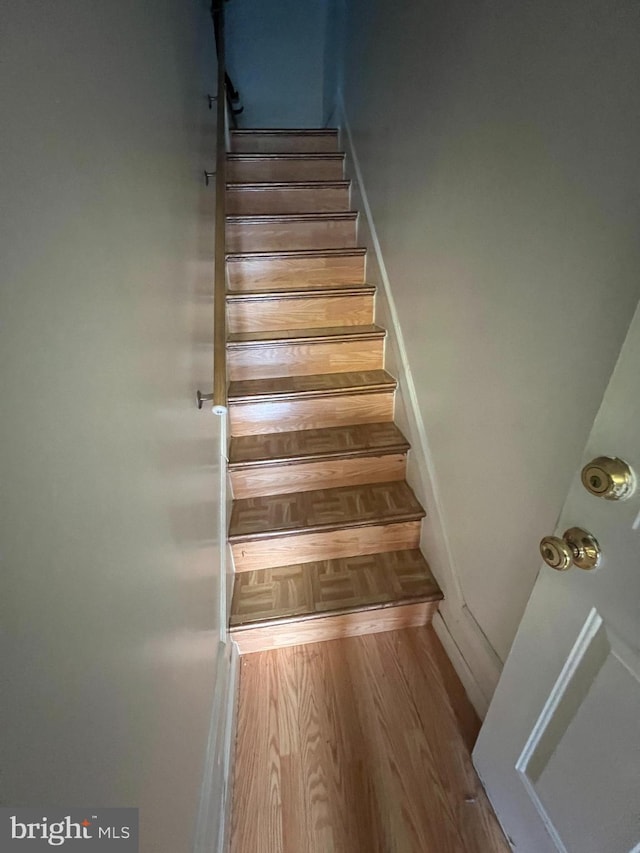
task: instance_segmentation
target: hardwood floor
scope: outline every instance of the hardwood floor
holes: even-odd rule
[[[469,753],[480,725],[431,627],[421,627],[258,653],[242,658],[231,833],[231,853],[507,853],[508,847],[472,766]]]

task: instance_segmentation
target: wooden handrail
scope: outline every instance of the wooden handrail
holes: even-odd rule
[[[212,403],[213,413],[224,414],[227,410],[226,324],[226,256],[225,237],[226,207],[226,107],[224,5],[224,0],[213,1],[212,8],[218,63],[217,100],[216,179],[215,236],[214,288],[214,305],[213,328],[214,335],[213,356],[213,396]]]

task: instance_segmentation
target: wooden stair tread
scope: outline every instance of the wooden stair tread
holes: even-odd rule
[[[240,137],[246,135],[278,135],[305,136],[314,135],[337,136],[337,128],[241,128],[231,130],[231,135]]]
[[[424,601],[440,601],[443,596],[420,550],[411,549],[363,556],[356,556],[240,573],[235,579],[230,621],[231,630],[241,631],[258,625],[271,626],[339,614],[383,608]]]
[[[277,462],[287,463],[335,458],[378,455],[390,453],[405,453],[409,448],[409,443],[394,423],[386,422],[267,434],[233,437],[230,442],[229,467],[234,469]]]
[[[262,225],[274,223],[285,224],[291,224],[297,222],[355,221],[358,216],[358,211],[333,211],[331,212],[296,213],[274,214],[235,214],[226,216],[226,221],[228,225],[236,224],[243,225]]]
[[[385,371],[377,370],[279,377],[264,379],[237,380],[229,382],[228,397],[230,402],[254,402],[258,400],[269,400],[296,397],[305,397],[330,396],[338,394],[369,393],[376,391],[387,391],[394,390],[397,384],[395,379]]]
[[[262,302],[274,300],[341,297],[348,296],[371,296],[375,294],[376,285],[360,285],[347,284],[343,285],[332,285],[325,287],[318,286],[302,287],[295,289],[276,289],[251,291],[247,290],[239,291],[227,290],[226,299],[228,303],[247,302]]]
[[[226,254],[226,260],[233,263],[235,261],[254,261],[280,259],[298,259],[332,257],[345,257],[362,256],[366,255],[367,250],[363,247],[339,247],[341,248],[309,249],[297,249],[277,250],[250,252],[234,252]]]
[[[305,492],[246,498],[234,501],[232,511],[229,532],[229,540],[232,544],[258,538],[265,539],[299,533],[306,533],[385,524],[392,524],[423,519],[426,513],[405,480],[316,490]]]
[[[227,161],[237,162],[242,161],[254,162],[258,160],[288,160],[293,161],[310,160],[314,161],[327,160],[335,160],[344,161],[345,157],[344,152],[287,152],[283,153],[263,152],[249,153],[251,152],[236,152],[234,153],[226,153]]]
[[[258,190],[316,189],[333,188],[349,188],[351,181],[346,179],[341,180],[337,179],[333,180],[329,179],[320,179],[316,180],[263,181],[237,182],[230,182],[226,184],[227,191]]]
[[[373,324],[363,326],[318,327],[319,328],[258,331],[235,333],[229,333],[227,340],[227,347],[234,348],[249,346],[258,344],[269,345],[287,345],[306,342],[334,342],[350,340],[364,340],[384,338],[386,330]]]

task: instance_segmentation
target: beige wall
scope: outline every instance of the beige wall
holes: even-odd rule
[[[537,544],[541,536],[552,531],[640,293],[639,195],[640,111],[638,101],[640,13],[636,2],[541,0],[535,2],[444,0],[390,4],[374,0],[348,0],[348,27],[343,86],[345,106],[394,297],[430,447],[451,557],[469,610],[499,657],[505,659],[539,567]]]
[[[1,329],[0,513],[2,702],[0,801],[15,805],[141,806],[144,853],[183,853],[190,850],[212,705],[218,635],[215,525],[216,521],[214,417],[196,411],[193,394],[210,386],[210,306],[213,196],[203,188],[202,170],[213,165],[214,128],[204,95],[216,81],[207,81],[204,68],[215,68],[207,3],[172,0],[93,3],[8,0],[3,5],[0,167],[2,218],[0,223]]]

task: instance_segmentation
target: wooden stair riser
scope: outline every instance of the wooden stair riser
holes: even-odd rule
[[[282,214],[325,212],[339,212],[349,210],[350,200],[349,184],[345,183],[323,184],[316,186],[305,184],[298,186],[293,184],[269,185],[240,184],[227,186],[226,201],[226,213],[231,215]]]
[[[429,624],[438,608],[438,602],[420,602],[418,603],[364,610],[269,626],[260,626],[231,630],[231,637],[237,644],[240,655],[343,638],[423,626]]]
[[[394,453],[380,456],[366,456],[346,458],[332,458],[310,462],[279,462],[244,467],[230,468],[230,475],[234,499],[251,497],[308,491],[318,489],[404,480],[406,472],[406,453]]]
[[[385,422],[393,420],[394,406],[394,390],[367,393],[347,394],[331,397],[321,397],[252,402],[236,402],[231,399],[229,409],[232,435],[237,436],[281,432],[355,424]]]
[[[229,183],[275,182],[329,180],[327,181],[344,180],[344,157],[327,154],[319,157],[301,157],[291,158],[274,156],[256,157],[230,157],[227,162],[226,179]]]
[[[338,138],[337,131],[315,131],[283,132],[248,130],[233,130],[231,134],[231,151],[235,153],[243,152],[252,153],[325,153],[338,151]]]
[[[228,251],[232,253],[277,251],[279,250],[347,248],[356,246],[357,232],[357,222],[355,216],[349,217],[343,214],[335,214],[335,218],[321,218],[282,220],[267,218],[265,222],[258,219],[236,220],[228,217],[226,229],[226,243]]]
[[[365,253],[341,254],[337,253],[324,255],[315,253],[296,255],[284,254],[271,256],[267,254],[256,257],[233,257],[227,259],[227,272],[229,289],[236,292],[281,289],[298,289],[305,286],[313,286],[351,284],[363,284],[365,277]]]
[[[294,329],[318,328],[341,325],[348,326],[369,324],[373,322],[374,312],[374,294],[349,295],[278,297],[266,297],[251,299],[237,299],[229,298],[227,302],[227,328],[230,333]]]
[[[404,522],[373,525],[310,533],[297,533],[230,543],[236,572],[250,571],[313,561],[418,548],[421,526],[421,521]]]
[[[251,346],[228,348],[227,355],[228,372],[230,380],[237,380],[318,374],[381,369],[384,361],[384,338],[371,339],[351,340],[336,342],[319,342],[289,343],[285,345],[268,345],[262,342]]]

